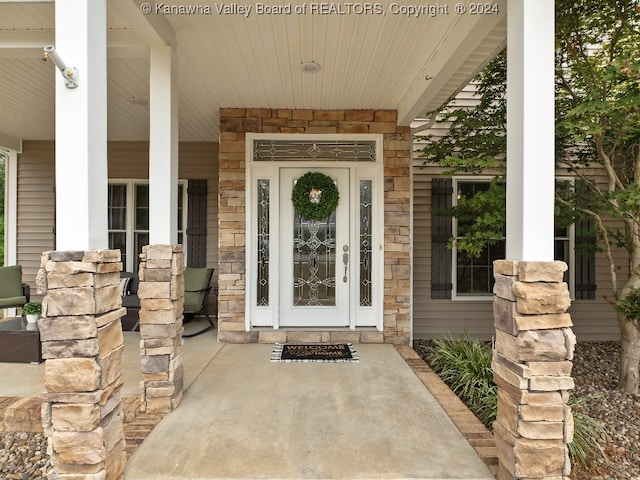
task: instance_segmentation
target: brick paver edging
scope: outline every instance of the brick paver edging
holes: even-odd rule
[[[404,345],[396,345],[396,349],[407,364],[432,395],[452,421],[457,428],[479,456],[496,476],[498,467],[497,452],[493,435],[449,388],[446,384],[411,347]]]

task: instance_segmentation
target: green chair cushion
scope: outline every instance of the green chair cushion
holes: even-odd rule
[[[186,267],[184,274],[184,285],[185,292],[193,292],[207,289],[214,269],[206,268]]]
[[[184,311],[198,313],[202,310],[203,306],[203,302],[206,292],[185,292],[184,299]]]
[[[23,296],[22,285],[22,270],[20,265],[16,265],[14,266],[0,267],[0,299],[5,299]]]
[[[184,287],[185,291],[184,298],[184,311],[198,313],[204,308],[204,302],[213,272],[213,268],[206,268],[186,267],[184,274]]]
[[[17,297],[0,298],[0,308],[4,308],[13,307],[23,306],[27,301],[26,296],[15,296]]]

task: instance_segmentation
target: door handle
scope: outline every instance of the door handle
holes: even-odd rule
[[[348,279],[347,274],[348,266],[349,256],[348,252],[349,248],[346,244],[343,247],[343,257],[344,271],[343,282],[347,283]]]

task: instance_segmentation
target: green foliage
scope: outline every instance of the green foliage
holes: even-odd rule
[[[5,156],[0,150],[0,217],[4,217],[4,203],[5,181]]]
[[[320,220],[325,218],[333,212],[337,207],[339,199],[339,192],[332,178],[319,172],[308,172],[298,179],[292,191],[291,199],[297,212],[303,217],[309,220]],[[313,190],[319,192],[319,196],[313,200],[311,193]]]
[[[637,0],[591,0],[578,2],[574,0],[558,0],[556,22],[557,66],[562,67],[557,70],[557,111],[561,116],[558,123],[560,146],[568,154],[575,145],[585,141],[590,148],[586,151],[596,152],[600,146],[620,168],[626,163],[632,150],[637,152],[640,130],[640,59],[637,54],[640,44],[640,13]]]
[[[472,257],[477,257],[482,254],[486,246],[491,246],[502,240],[505,234],[506,212],[506,192],[502,177],[497,177],[491,180],[488,190],[476,192],[471,198],[462,196],[458,199],[456,206],[452,208],[449,214],[457,218],[458,222],[458,237],[455,241],[458,251],[463,252]],[[453,245],[453,240],[448,243]]]
[[[491,366],[492,352],[490,345],[471,339],[466,335],[460,338],[434,339],[435,347],[430,353],[427,359],[433,369],[480,420],[487,428],[491,429],[497,413],[497,387],[493,381],[493,374]]]
[[[479,105],[475,108],[457,107],[453,98],[439,110],[428,114],[437,117],[439,121],[451,123],[448,134],[436,141],[432,135],[426,136],[422,139],[429,141],[421,153],[425,164],[439,165],[447,169],[446,174],[478,174],[490,169],[496,169],[504,173],[504,156],[506,149],[506,55],[502,52],[476,77]]]
[[[39,302],[27,302],[22,308],[22,312],[24,315],[28,315],[41,314],[42,310],[41,309],[41,303]]]
[[[556,146],[558,160],[566,162],[570,171],[582,176],[589,184],[589,210],[603,216],[623,220],[626,228],[618,230],[603,228],[600,234],[607,237],[613,246],[627,249],[633,255],[634,244],[630,240],[630,231],[640,224],[640,189],[638,185],[640,172],[636,165],[640,150],[640,58],[637,53],[640,49],[640,9],[636,0],[592,0],[586,1],[558,0],[556,24],[557,65],[556,80]],[[608,186],[596,185],[593,177],[587,178],[581,171],[585,167],[597,167],[607,174]]]
[[[0,217],[0,266],[4,266],[4,217],[2,214]]]
[[[628,294],[622,299],[618,301],[614,308],[617,312],[628,320],[634,322],[637,327],[640,320],[640,288],[631,287]]]
[[[491,345],[472,339],[466,334],[459,338],[433,339],[434,345],[427,355],[427,361],[434,370],[489,430],[493,428],[493,423],[497,416],[497,387],[493,381],[493,373],[491,368],[492,354]],[[571,463],[585,467],[597,454],[604,455],[601,444],[607,435],[605,428],[600,422],[586,414],[574,412],[574,440],[568,445]],[[592,400],[590,397],[571,397],[568,406],[576,406]]]

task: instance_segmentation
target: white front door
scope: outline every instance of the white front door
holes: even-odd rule
[[[350,325],[351,244],[350,191],[350,170],[346,168],[280,168],[280,221],[279,264],[280,325],[286,327],[345,327]],[[309,171],[319,172],[332,177],[339,191],[339,202],[335,211],[323,220],[307,220],[295,211],[292,200],[292,190],[297,179]]]

